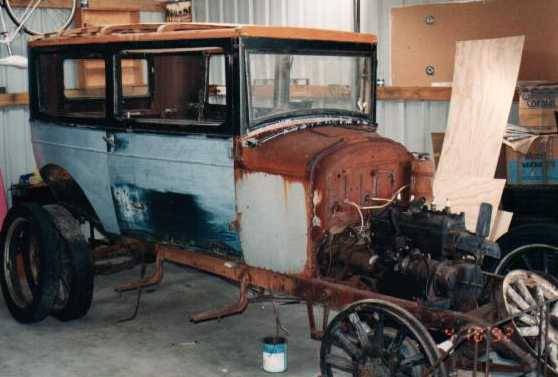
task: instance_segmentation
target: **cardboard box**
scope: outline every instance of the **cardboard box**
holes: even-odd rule
[[[535,134],[550,133],[554,133],[558,131],[556,121],[556,113],[558,110],[558,83],[524,82],[518,84],[519,100],[519,125],[530,128],[531,132]]]
[[[506,145],[506,151],[507,183],[514,185],[547,184],[558,184],[558,135],[549,135],[545,136],[539,136],[532,144],[527,154],[523,154],[515,151],[510,147]]]

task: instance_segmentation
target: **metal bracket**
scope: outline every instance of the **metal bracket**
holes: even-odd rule
[[[239,300],[235,303],[231,305],[227,306],[223,308],[210,310],[199,313],[191,316],[191,321],[195,323],[211,320],[218,319],[228,316],[239,314],[245,311],[248,305],[247,290],[249,285],[250,279],[248,273],[244,273],[241,280]]]

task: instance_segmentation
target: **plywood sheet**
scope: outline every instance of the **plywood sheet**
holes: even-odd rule
[[[439,163],[437,168],[436,177],[474,177],[493,178],[498,161],[501,146],[515,90],[524,41],[524,36],[460,42],[457,43],[455,62],[456,67],[453,80],[453,87],[448,119],[448,124]]]
[[[499,179],[464,176],[460,177],[435,178],[433,189],[434,195],[433,203],[439,208],[449,207],[453,213],[465,212],[465,218],[466,226],[469,231],[475,232],[481,203],[485,202],[491,204],[493,209],[492,214],[491,230],[494,226],[497,210],[505,184],[505,179]]]
[[[455,45],[457,41],[503,37],[514,35],[526,35],[526,44],[520,74],[520,80],[543,80],[558,81],[558,48],[558,34],[556,30],[556,20],[558,13],[558,0],[487,0],[480,1],[398,7],[391,10],[391,73],[392,85],[401,86],[429,86],[434,82],[452,81],[454,62]],[[432,77],[426,74],[425,69],[429,64],[435,68],[435,73]],[[428,25],[425,21],[426,16],[433,16],[434,24]]]
[[[513,212],[501,211],[497,211],[493,227],[491,231],[489,239],[493,241],[497,240],[507,232],[511,224],[513,216]]]

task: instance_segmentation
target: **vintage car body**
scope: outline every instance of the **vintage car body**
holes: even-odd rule
[[[297,130],[302,125],[325,120],[314,117],[300,118],[292,126],[282,121],[268,124],[254,133],[241,134],[242,123],[246,121],[241,112],[233,112],[229,130],[217,135],[206,132],[160,133],[111,124],[115,121],[109,119],[105,127],[87,125],[73,120],[64,124],[49,122],[35,103],[32,122],[32,141],[37,163],[47,183],[56,186],[59,178],[71,183],[57,190],[59,201],[78,198],[70,205],[94,216],[107,234],[131,236],[189,246],[192,242],[205,249],[215,247],[226,253],[242,256],[247,263],[285,273],[314,273],[316,263],[312,256],[316,241],[336,220],[329,214],[334,205],[341,206],[341,197],[362,202],[358,195],[370,193],[376,196],[389,196],[409,179],[411,156],[403,147],[376,134],[373,128],[374,120],[355,126],[352,119],[333,114],[325,116],[335,125],[314,130],[303,130],[254,146],[249,143],[288,130]],[[375,56],[375,37],[371,35],[346,33],[336,33],[337,42],[329,32],[304,29],[288,29],[287,39],[299,39],[299,49],[312,44],[303,42],[305,38],[327,41],[328,47]],[[232,47],[252,39],[259,43],[262,27],[199,26],[196,42],[203,41],[207,45],[224,47],[230,55],[243,55]],[[98,40],[83,38],[67,38],[70,44],[77,40],[93,52],[105,48],[97,45]],[[51,48],[53,39],[44,39],[31,44],[32,55]],[[151,33],[155,36],[141,38],[133,47],[152,46],[157,33]],[[168,31],[165,37],[174,38],[174,34],[191,37],[192,31],[182,32]],[[343,186],[333,180],[351,181],[350,186]],[[327,162],[328,158],[334,151],[337,162]],[[225,35],[228,39],[214,39],[217,32]],[[114,37],[126,39],[126,34],[115,32]],[[177,46],[187,46],[187,41],[181,40]],[[56,42],[58,52],[63,39]],[[377,177],[372,174],[374,169],[380,172]],[[346,156],[343,163],[336,158]],[[356,152],[360,159],[351,158]],[[281,42],[282,49],[289,45]]]

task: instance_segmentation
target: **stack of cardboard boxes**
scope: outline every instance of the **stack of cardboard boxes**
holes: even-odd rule
[[[519,126],[515,129],[521,129],[526,134],[522,137],[511,138],[515,141],[507,143],[505,152],[508,184],[516,185],[541,184],[558,184],[558,131],[557,127],[558,109],[558,83],[528,82],[518,85],[519,105]],[[521,138],[528,143],[526,147],[525,143],[522,148],[512,148],[515,142],[521,142]]]

